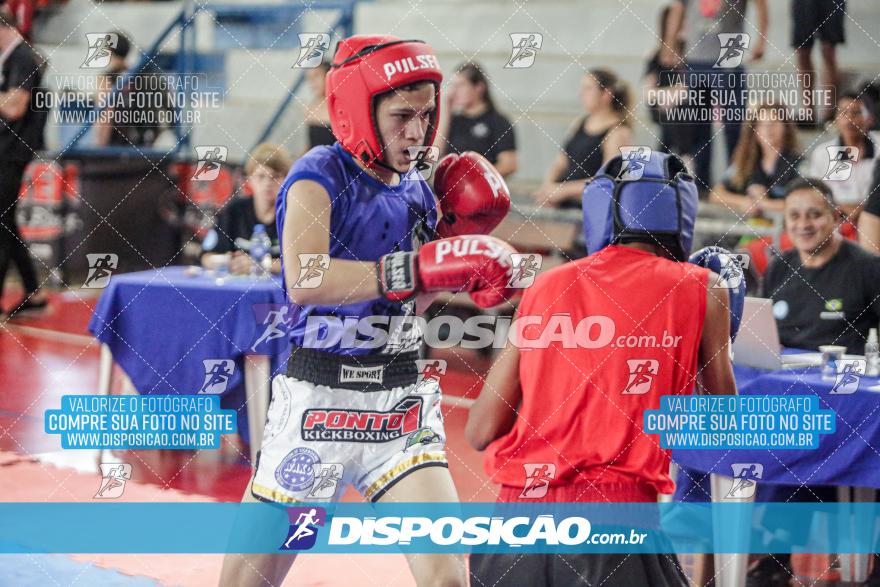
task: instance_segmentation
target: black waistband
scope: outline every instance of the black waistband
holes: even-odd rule
[[[414,385],[418,378],[418,370],[416,362],[419,358],[418,351],[413,351],[391,355],[348,356],[295,346],[292,350],[287,366],[287,376],[314,384],[357,391],[370,392]]]

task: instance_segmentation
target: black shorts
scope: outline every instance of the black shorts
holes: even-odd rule
[[[675,554],[471,554],[470,559],[471,584],[475,586],[514,587],[525,585],[545,587],[579,585],[610,587],[630,587],[635,586],[658,587],[686,587],[688,583]]]
[[[791,0],[793,27],[793,48],[811,48],[816,37],[822,41],[834,45],[845,43],[844,25],[845,15],[845,0]]]

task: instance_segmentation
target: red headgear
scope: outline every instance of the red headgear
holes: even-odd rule
[[[367,166],[380,162],[384,146],[379,135],[375,114],[376,98],[397,88],[423,81],[434,82],[436,104],[425,138],[426,146],[433,144],[439,114],[441,73],[436,55],[430,46],[421,41],[400,39],[385,35],[355,35],[341,41],[337,46],[331,69],[326,78],[326,95],[332,130],[337,139],[345,149]]]

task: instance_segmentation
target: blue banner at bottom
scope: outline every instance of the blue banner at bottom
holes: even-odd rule
[[[0,505],[0,553],[277,553],[282,551],[324,553],[657,553],[750,552],[871,553],[879,551],[880,503],[669,503],[665,504],[617,503],[492,503],[298,504],[294,507],[254,503],[4,503]]]

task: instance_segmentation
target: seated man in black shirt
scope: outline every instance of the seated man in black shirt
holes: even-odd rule
[[[277,194],[292,163],[288,152],[281,146],[263,142],[250,154],[245,165],[247,180],[253,194],[251,198],[233,198],[218,215],[215,228],[209,231],[203,240],[201,263],[205,268],[214,269],[227,263],[231,274],[249,274],[254,261],[247,252],[241,251],[235,243],[236,239],[251,239],[256,224],[263,224],[273,246],[272,272],[277,274],[281,272],[280,253],[274,250],[279,245],[275,216],[275,207]]]
[[[837,230],[842,216],[834,204],[831,189],[822,180],[808,180],[795,181],[790,187],[785,198],[784,215],[787,232],[795,248],[784,253],[769,265],[764,281],[764,295],[774,300],[773,308],[782,344],[788,347],[812,349],[831,344],[846,346],[849,353],[862,354],[869,329],[877,326],[880,319],[880,257],[876,257],[853,242],[843,239]]]
[[[784,214],[786,230],[794,245],[794,249],[784,252],[771,263],[765,275],[763,287],[764,296],[771,298],[782,344],[788,347],[817,350],[820,345],[832,344],[846,346],[849,353],[863,354],[869,328],[877,326],[880,315],[880,259],[840,235],[838,228],[843,215],[833,202],[833,194],[827,184],[817,179],[801,179],[790,183],[784,202]],[[830,486],[763,484],[758,487],[758,500],[774,502],[836,502],[836,488]],[[787,587],[793,575],[789,553],[779,553],[761,559],[748,573],[746,587]],[[807,535],[812,520],[806,518],[796,527],[786,528],[794,535]],[[880,585],[880,565],[876,562],[866,585]]]

